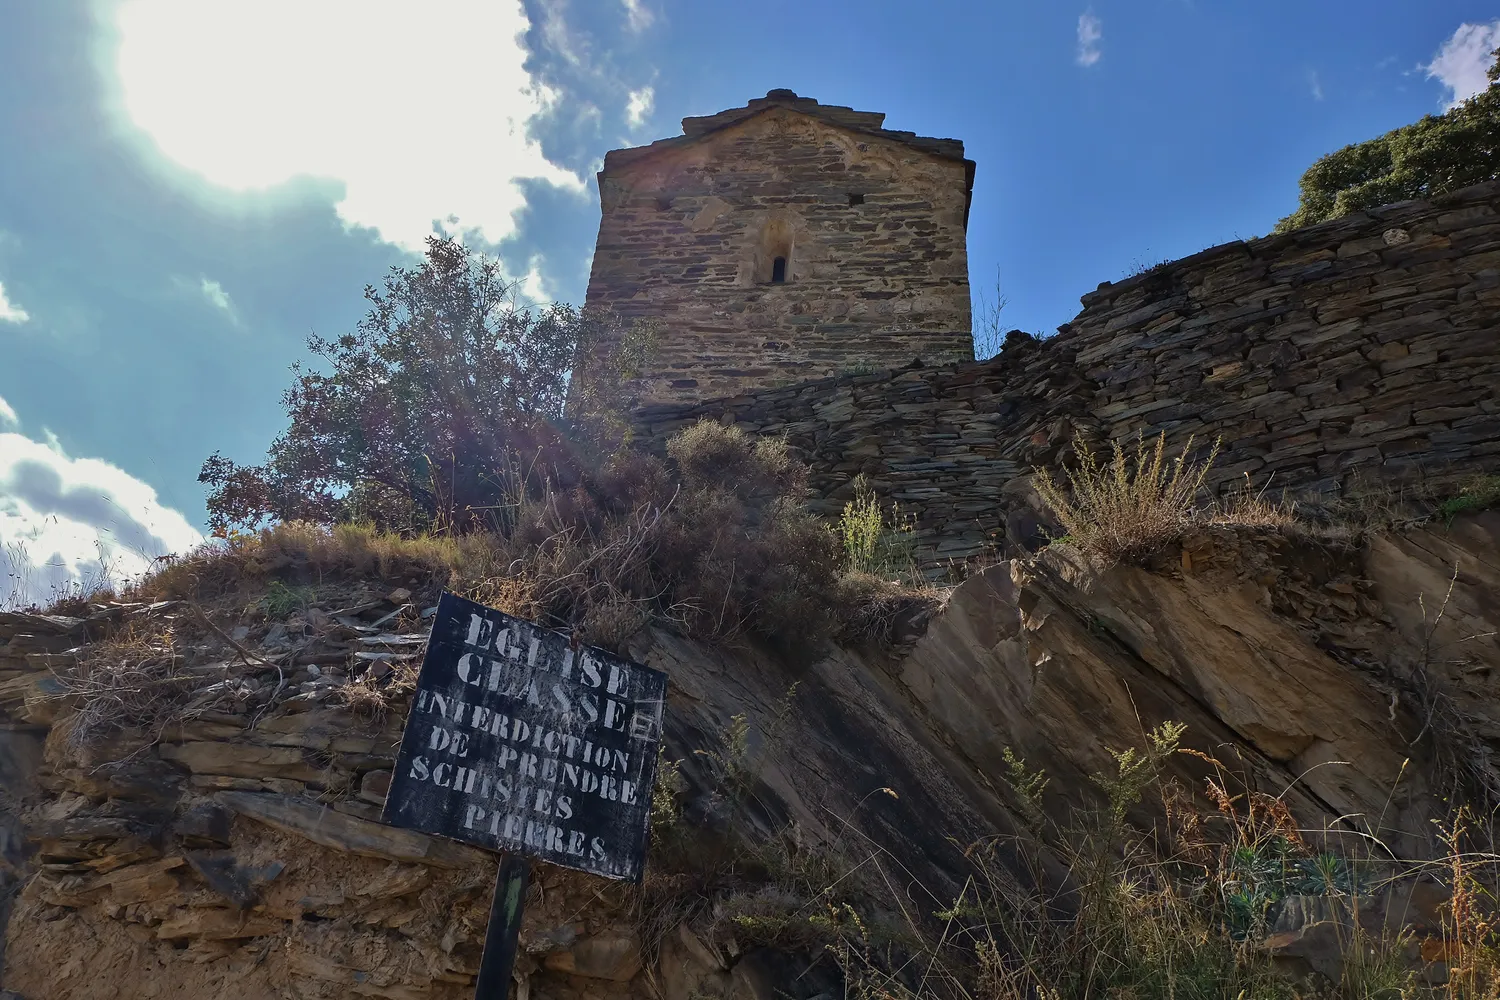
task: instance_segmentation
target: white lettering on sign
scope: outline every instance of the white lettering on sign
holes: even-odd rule
[[[386,821],[494,848],[522,852],[550,861],[617,878],[638,878],[643,861],[648,811],[667,683],[663,674],[601,650],[574,646],[567,637],[448,594],[442,595],[386,803]]]

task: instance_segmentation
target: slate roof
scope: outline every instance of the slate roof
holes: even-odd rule
[[[962,140],[919,136],[913,132],[890,130],[883,127],[885,113],[856,111],[850,107],[821,104],[813,98],[803,97],[788,89],[772,89],[765,97],[750,100],[746,106],[725,110],[713,115],[683,118],[683,135],[656,141],[644,146],[613,150],[607,153],[601,175],[633,165],[667,150],[687,146],[712,133],[739,123],[775,108],[784,108],[815,118],[852,133],[869,135],[904,144],[941,158],[963,163],[966,167],[966,204],[971,201],[975,163],[965,158]]]

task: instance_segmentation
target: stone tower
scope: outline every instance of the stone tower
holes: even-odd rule
[[[958,140],[929,138],[883,128],[884,114],[823,105],[783,89],[740,108],[683,120],[683,136],[608,153],[599,176],[602,216],[587,294],[588,305],[610,307],[627,319],[652,317],[661,323],[660,345],[641,390],[643,403],[707,399],[859,369],[943,364],[973,359],[965,232],[975,167]]]

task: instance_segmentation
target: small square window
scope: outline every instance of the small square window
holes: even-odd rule
[[[852,192],[848,194],[848,203],[851,207],[864,204],[865,199],[865,194]]]

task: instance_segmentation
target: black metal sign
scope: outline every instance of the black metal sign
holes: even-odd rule
[[[667,675],[599,649],[573,644],[567,636],[444,592],[441,597],[384,808],[383,822],[618,879],[639,879],[643,868],[650,801],[660,739]]]

